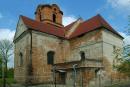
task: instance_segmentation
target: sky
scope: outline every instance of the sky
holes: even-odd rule
[[[23,15],[28,17],[34,19],[35,15],[34,14],[35,11],[37,6],[40,4],[50,4],[54,3],[58,5],[60,7],[64,14],[63,19],[63,23],[65,26],[81,17],[84,20],[86,20],[98,14],[100,14],[109,24],[125,38],[124,40],[126,44],[130,44],[130,36],[126,35],[125,32],[128,27],[128,15],[130,15],[130,0],[1,0],[0,5],[0,40],[4,39],[8,39],[12,41],[16,30],[16,26],[20,15]],[[11,60],[9,65],[12,66],[13,66],[13,60]]]

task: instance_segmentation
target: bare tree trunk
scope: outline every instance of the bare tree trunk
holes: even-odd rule
[[[6,87],[6,83],[5,74],[5,65],[6,64],[2,63],[2,77],[3,83],[3,87]]]
[[[7,73],[8,67],[7,69],[8,65],[7,67],[7,61],[6,59],[5,68],[5,78],[7,78]]]

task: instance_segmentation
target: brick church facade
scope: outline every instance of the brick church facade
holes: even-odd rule
[[[25,84],[25,83],[32,84],[39,84],[60,85],[64,85],[61,87],[98,87],[101,85],[103,86],[104,84],[109,83],[114,71],[113,70],[113,65],[114,57],[113,52],[115,48],[122,48],[123,42],[123,37],[116,31],[99,15],[97,15],[85,21],[84,21],[80,18],[78,19],[74,22],[66,26],[63,26],[62,23],[63,12],[61,10],[56,4],[48,5],[50,4],[44,4],[42,5],[38,5],[38,6],[35,13],[35,20],[29,18],[21,15],[18,22],[16,31],[14,39],[15,49],[15,57],[14,61],[15,65],[14,67],[15,69],[14,74],[15,72],[15,79],[18,83]]]

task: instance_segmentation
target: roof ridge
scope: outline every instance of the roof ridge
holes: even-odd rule
[[[101,26],[105,25],[103,24],[101,19],[105,20],[100,16],[102,15],[98,14],[96,16]]]
[[[86,22],[98,16],[100,16],[100,14],[98,14],[96,15],[91,17],[84,21],[85,22]]]
[[[66,36],[67,38],[76,30],[79,25],[80,24],[84,21],[80,18],[75,21],[75,22],[65,34],[65,38]]]

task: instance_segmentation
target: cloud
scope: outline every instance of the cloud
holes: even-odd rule
[[[74,16],[64,16],[63,19],[63,25],[65,26],[75,21],[76,21],[76,17]]]
[[[107,0],[108,5],[109,4],[114,8],[120,10],[129,10],[130,12],[130,0]]]
[[[108,17],[110,20],[114,20],[115,18],[115,16],[111,14],[112,15],[108,15]]]
[[[0,20],[3,16],[0,12]]]
[[[123,39],[125,45],[129,45],[128,44],[130,45],[130,35],[126,35],[126,34],[122,32],[118,32],[124,37],[124,41]]]
[[[10,29],[6,29],[2,28],[4,29],[0,29],[0,40],[6,39],[12,41],[13,41],[13,36],[14,38],[15,31]]]
[[[107,14],[113,15],[111,14],[115,15],[116,17],[116,14],[121,14],[124,18],[127,14],[127,17],[130,13],[130,0],[106,0],[104,4],[99,8],[97,8],[96,13],[104,13],[104,11],[109,13]],[[112,11],[109,11],[110,10]],[[115,14],[113,14],[113,13],[114,13]]]

